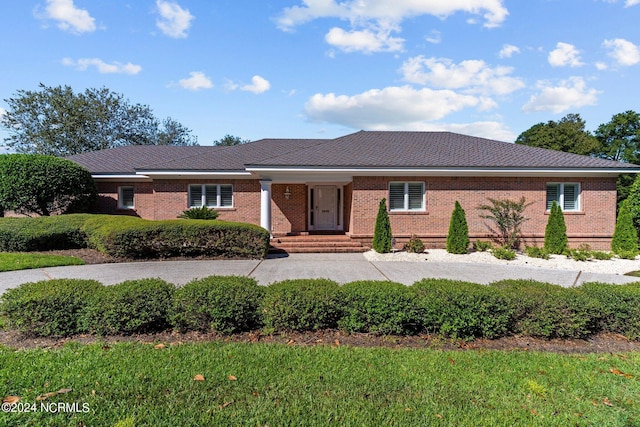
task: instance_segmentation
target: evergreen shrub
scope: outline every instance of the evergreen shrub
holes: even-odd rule
[[[446,243],[446,248],[447,252],[455,254],[466,254],[470,243],[469,239],[468,226],[464,209],[463,209],[457,200],[451,217]]]
[[[379,253],[387,253],[391,251],[392,247],[392,236],[391,227],[386,205],[386,200],[384,197],[379,203],[379,207],[376,219],[372,246],[375,251]]]
[[[544,248],[549,254],[563,254],[567,247],[568,239],[566,231],[566,226],[562,210],[555,200],[552,204],[547,224],[545,229]]]

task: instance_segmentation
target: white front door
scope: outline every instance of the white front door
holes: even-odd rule
[[[315,189],[316,193],[315,202],[315,230],[332,230],[336,229],[337,205],[336,186],[316,186]]]

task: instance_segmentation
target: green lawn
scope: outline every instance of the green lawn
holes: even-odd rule
[[[73,265],[82,265],[86,263],[82,260],[75,257],[55,255],[14,252],[0,252],[0,272],[20,270],[38,268],[60,266]]]
[[[38,411],[29,413],[0,413],[0,425],[68,426],[73,425],[102,426],[265,426],[318,426],[333,425],[372,426],[520,426],[631,426],[640,424],[640,353],[573,355],[511,351],[455,351],[314,346],[290,346],[275,344],[216,343],[171,345],[159,350],[150,344],[83,345],[71,344],[59,349],[17,351],[0,348],[0,396],[21,396],[20,402]],[[88,411],[48,413],[39,405],[69,403],[68,410]],[[72,389],[39,402],[36,397],[62,389]],[[202,375],[205,381],[194,381],[195,375]]]

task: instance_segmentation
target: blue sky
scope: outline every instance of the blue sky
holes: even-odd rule
[[[447,130],[510,142],[535,123],[557,120],[569,113],[580,113],[591,131],[621,111],[640,109],[640,0],[217,0],[213,1],[183,0],[0,0],[0,25],[5,35],[0,42],[3,61],[0,67],[0,115],[9,107],[3,100],[15,95],[17,90],[37,90],[39,82],[49,86],[68,85],[78,92],[103,86],[122,94],[132,102],[150,106],[158,118],[171,117],[191,129],[202,146],[229,134],[252,140],[263,138],[331,138],[359,130]],[[8,134],[0,129],[0,139]]]

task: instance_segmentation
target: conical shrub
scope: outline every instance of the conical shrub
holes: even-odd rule
[[[466,254],[470,243],[468,231],[468,226],[465,212],[458,201],[456,200],[454,209],[452,213],[446,244],[446,248],[447,252],[455,254]]]
[[[612,251],[616,254],[628,258],[635,257],[638,253],[638,235],[633,223],[633,219],[627,202],[625,199],[620,208],[612,240]]]
[[[550,213],[545,231],[544,243],[544,247],[547,252],[553,254],[562,254],[567,249],[568,239],[566,231],[566,226],[562,210],[555,200],[551,207]]]
[[[392,236],[390,222],[386,205],[386,198],[383,198],[379,204],[379,208],[376,220],[373,241],[373,249],[379,253],[387,253],[391,251],[392,247]]]

